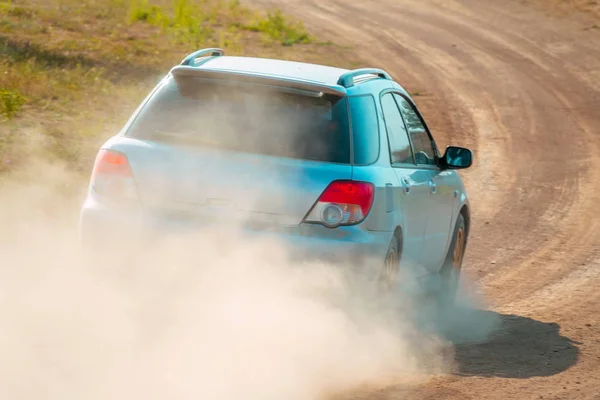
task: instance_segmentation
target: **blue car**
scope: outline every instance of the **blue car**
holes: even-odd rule
[[[409,268],[413,277],[438,277],[440,298],[449,303],[454,299],[470,228],[469,199],[457,170],[472,165],[472,152],[465,148],[449,146],[442,155],[410,95],[384,70],[370,68],[353,70],[273,59],[225,56],[222,49],[205,49],[192,53],[170,71],[148,95],[121,130],[101,147],[96,159],[87,197],[81,209],[80,230],[83,243],[92,247],[107,240],[159,240],[164,232],[232,223],[250,234],[276,236],[302,257],[355,266],[375,265],[379,281],[391,286],[400,279],[402,270]]]

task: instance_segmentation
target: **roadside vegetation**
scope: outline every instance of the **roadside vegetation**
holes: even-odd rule
[[[277,10],[262,12],[254,10],[234,0],[0,0],[0,172],[14,170],[31,157],[64,160],[70,168],[88,174],[98,145],[117,131],[152,86],[174,65],[190,52],[202,47],[222,47],[228,54],[272,57],[357,67],[346,55],[346,49],[330,43],[323,43],[306,31],[303,25]]]

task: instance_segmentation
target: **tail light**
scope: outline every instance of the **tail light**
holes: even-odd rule
[[[122,153],[111,150],[101,149],[96,158],[91,179],[91,188],[98,194],[104,197],[117,200],[134,200],[138,199],[138,193],[136,184],[127,157]]]
[[[349,225],[358,223],[364,220],[368,214],[372,206],[374,197],[374,188],[373,184],[367,182],[349,181],[333,181],[325,190],[305,218],[303,222],[319,223],[331,228],[343,225]]]

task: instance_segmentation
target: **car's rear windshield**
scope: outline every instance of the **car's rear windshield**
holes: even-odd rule
[[[350,162],[350,138],[347,99],[343,97],[325,94],[318,96],[290,91],[284,91],[259,85],[232,85],[190,77],[180,77],[176,79],[170,78],[162,87],[158,89],[131,124],[125,135],[144,139],[242,152],[346,164]]]

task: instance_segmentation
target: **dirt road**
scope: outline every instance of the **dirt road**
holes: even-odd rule
[[[498,399],[516,398],[600,399],[600,162],[600,30],[584,15],[558,19],[533,7],[512,1],[452,0],[384,0],[376,2],[354,1],[287,0],[278,4],[302,19],[309,28],[326,38],[354,46],[366,64],[384,68],[409,89],[421,93],[415,98],[429,120],[441,148],[451,143],[473,147],[476,153],[476,166],[464,174],[473,203],[474,223],[465,271],[488,298],[492,312],[500,314],[503,328],[488,343],[456,346],[456,373],[434,378],[430,383],[409,391],[415,398]],[[382,392],[366,394],[365,398],[399,398],[406,389],[392,386]]]

